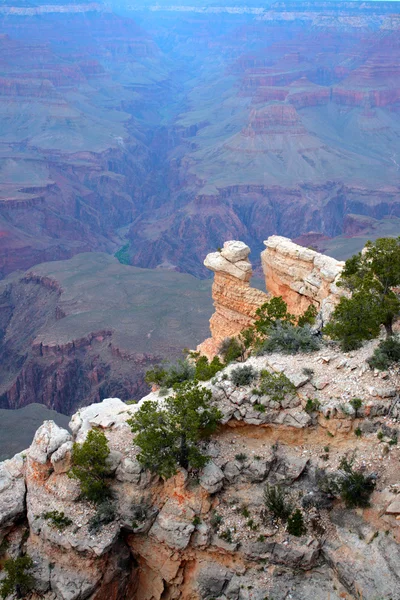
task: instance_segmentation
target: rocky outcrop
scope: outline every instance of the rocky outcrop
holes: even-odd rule
[[[260,290],[250,287],[249,283],[252,273],[252,268],[248,256],[250,252],[250,248],[242,242],[238,241],[225,242],[220,252],[208,254],[204,262],[205,266],[215,273],[212,291],[212,295],[214,302],[215,312],[210,320],[210,328],[212,337],[204,341],[198,348],[200,352],[210,357],[216,354],[223,339],[236,336],[244,329],[253,324],[256,310],[268,299],[268,295]]]
[[[79,410],[70,421],[71,433],[47,420],[38,430],[29,449],[0,465],[0,558],[15,557],[26,551],[33,560],[34,591],[25,600],[79,600],[160,600],[165,597],[180,600],[259,600],[290,597],[295,589],[297,600],[331,600],[386,597],[398,600],[400,557],[398,540],[399,519],[399,449],[393,441],[399,433],[400,403],[391,391],[399,387],[399,375],[394,371],[378,376],[366,368],[365,359],[377,344],[376,340],[351,355],[324,349],[309,355],[286,356],[277,354],[252,358],[247,363],[256,371],[282,372],[292,381],[294,389],[279,401],[253,393],[258,379],[239,389],[230,382],[231,370],[238,365],[230,365],[211,382],[204,383],[223,416],[221,428],[204,447],[211,460],[196,474],[181,470],[166,482],[142,469],[127,421],[139,405],[127,405],[115,397]],[[106,434],[111,451],[109,459],[114,515],[93,529],[92,522],[97,519],[95,506],[80,500],[78,483],[68,477],[73,441],[82,442],[91,428],[98,428]],[[323,478],[336,472],[342,456],[356,445],[359,451],[355,464],[377,474],[377,484],[369,509],[349,510],[338,499],[334,504]],[[300,537],[289,536],[283,523],[272,519],[265,507],[263,496],[266,485],[281,485],[294,507],[301,508],[308,532]],[[45,513],[56,511],[72,521],[59,529]],[[356,392],[363,404],[356,415],[349,402]],[[163,402],[163,396],[153,392],[140,401]],[[305,411],[308,399],[318,400],[319,409]],[[355,429],[363,431],[363,438],[354,436]]]
[[[272,236],[265,242],[266,248],[261,255],[267,290],[274,296],[282,296],[288,306],[289,311],[296,315],[300,315],[312,304],[320,311],[322,322],[326,322],[335,306],[344,292],[336,285],[340,277],[344,263],[310,249],[295,244],[286,238],[278,236]]]
[[[278,236],[270,236],[264,244],[268,247],[260,254],[268,294],[250,286],[249,282],[252,272],[248,256],[250,249],[243,242],[233,241],[226,242],[220,252],[208,254],[204,262],[205,266],[215,273],[212,291],[215,311],[210,320],[211,337],[198,346],[198,351],[210,358],[216,354],[221,343],[225,338],[237,336],[242,330],[252,325],[256,315],[256,310],[272,296],[281,296],[287,304],[290,312],[299,316],[311,305],[315,306],[319,314],[318,325],[322,326],[328,319],[344,291],[337,286],[344,263],[294,243],[289,239]]]

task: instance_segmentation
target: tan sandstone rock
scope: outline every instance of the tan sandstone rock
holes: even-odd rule
[[[214,281],[212,289],[215,311],[210,320],[210,328],[212,337],[206,340],[197,349],[211,359],[216,354],[221,343],[225,338],[237,336],[242,330],[253,324],[256,310],[268,300],[268,295],[260,290],[250,287],[249,281],[252,274],[252,268],[248,256],[250,249],[247,245],[239,241],[230,241],[225,243],[221,252],[212,253],[207,256],[204,262],[205,266],[215,273]]]
[[[274,296],[282,296],[288,306],[289,311],[297,315],[301,314],[312,304],[322,311],[322,320],[326,321],[335,306],[344,292],[336,285],[343,269],[344,263],[333,258],[295,244],[287,238],[279,236],[271,236],[265,241],[266,249],[260,254],[267,288],[270,294]]]
[[[249,282],[252,274],[252,268],[248,256],[251,249],[241,241],[227,241],[220,252],[215,252],[207,255],[204,265],[215,273],[212,291],[215,311],[210,320],[211,337],[204,341],[197,349],[210,359],[216,354],[221,343],[225,338],[237,336],[241,331],[254,323],[256,310],[272,296],[282,296],[288,306],[289,311],[296,315],[300,315],[312,304],[319,310],[318,325],[326,323],[344,291],[336,285],[345,263],[293,243],[290,239],[278,236],[271,236],[264,244],[268,247],[261,253],[261,257],[268,293],[251,287]]]

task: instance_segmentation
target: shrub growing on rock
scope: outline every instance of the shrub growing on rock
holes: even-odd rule
[[[25,598],[27,593],[31,590],[34,584],[34,580],[30,572],[33,566],[33,562],[29,555],[17,557],[16,559],[11,558],[5,561],[3,568],[6,576],[0,584],[0,593],[2,598],[4,599],[13,594],[15,594],[17,598]]]
[[[400,361],[400,339],[397,337],[390,337],[380,342],[377,348],[375,349],[373,354],[367,361],[371,369],[385,370],[388,369],[391,365]]]
[[[307,531],[302,513],[300,509],[296,509],[287,519],[287,530],[289,534],[298,537],[305,535]]]
[[[187,469],[191,467],[198,468],[203,467],[210,458],[201,452],[198,446],[199,441],[207,438],[215,431],[222,416],[219,410],[211,404],[211,392],[198,386],[195,382],[188,382],[176,387],[176,395],[165,398],[162,404],[152,401],[145,401],[139,409],[128,422],[132,430],[136,434],[135,443],[140,449],[138,460],[145,468],[167,479],[175,474],[179,466]]]
[[[106,500],[98,505],[96,513],[89,521],[89,531],[95,533],[99,532],[103,526],[113,521],[116,515],[115,510],[115,506],[110,500]]]
[[[284,373],[272,373],[266,370],[262,370],[260,374],[260,379],[258,387],[253,390],[253,393],[260,396],[265,395],[269,396],[271,400],[280,404],[285,399],[286,395],[290,394],[294,396],[296,388],[286,376]]]
[[[253,381],[257,375],[257,373],[252,366],[248,365],[243,365],[245,366],[240,366],[232,370],[231,373],[230,378],[233,384],[238,387],[243,386],[249,385]]]
[[[257,332],[263,335],[268,335],[272,327],[279,323],[288,323],[295,324],[295,316],[289,313],[287,309],[287,305],[281,296],[278,297],[275,297],[262,305],[256,312],[256,318],[254,326]]]
[[[220,360],[217,356],[213,358],[211,362],[208,361],[207,357],[203,356],[197,357],[194,375],[194,379],[201,381],[206,381],[210,379],[216,375],[216,373],[223,369],[224,367]]]
[[[245,349],[243,344],[237,338],[233,337],[227,337],[222,341],[220,346],[218,352],[222,357],[225,363],[228,364],[240,358],[243,358],[244,351]]]
[[[360,507],[364,508],[370,505],[370,497],[374,490],[375,486],[375,478],[372,474],[366,475],[360,470],[353,469],[354,457],[350,459],[345,457],[341,460],[339,474],[337,480],[337,486],[339,493],[347,508],[351,508]]]
[[[257,354],[260,355],[267,353],[280,352],[286,354],[293,354],[318,351],[320,344],[320,340],[311,330],[309,325],[305,325],[301,327],[296,326],[291,323],[277,323],[269,332],[268,337],[261,343],[257,349]]]
[[[163,365],[158,365],[146,372],[145,379],[146,383],[159,385],[161,387],[172,388],[174,385],[189,381],[194,379],[195,371],[195,366],[186,359],[182,359],[173,364],[162,366]]]
[[[70,518],[66,517],[64,512],[55,510],[46,512],[42,515],[45,520],[49,520],[53,526],[57,528],[60,531],[64,530],[67,527],[72,524],[72,520]]]
[[[340,285],[348,288],[352,293],[351,298],[342,297],[332,316],[332,320],[325,329],[326,333],[334,339],[338,340],[343,350],[347,351],[360,347],[363,341],[377,337],[382,324],[385,328],[388,339],[393,335],[393,322],[400,312],[400,300],[393,288],[400,285],[400,237],[396,238],[381,238],[373,242],[368,242],[364,251],[347,260],[341,278]]]
[[[275,517],[283,521],[287,521],[289,516],[292,511],[292,507],[290,503],[286,500],[286,494],[283,489],[279,486],[271,486],[267,484],[264,491],[264,500],[267,510]]]
[[[86,440],[82,444],[74,443],[72,453],[72,467],[68,474],[70,477],[79,480],[81,491],[81,497],[98,504],[103,502],[106,498],[110,497],[109,477],[110,475],[107,460],[110,452],[107,439],[103,431],[95,429],[91,429],[88,433]]]

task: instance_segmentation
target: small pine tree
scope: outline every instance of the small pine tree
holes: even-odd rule
[[[286,521],[292,511],[292,507],[290,503],[286,500],[286,494],[284,490],[279,486],[271,486],[267,484],[267,485],[264,491],[264,500],[267,510],[277,518],[283,520],[281,521]]]
[[[0,584],[0,594],[3,599],[12,594],[15,593],[18,598],[24,598],[28,592],[32,589],[34,582],[33,576],[29,572],[33,567],[33,562],[30,556],[26,555],[13,559],[11,558],[5,561],[3,568],[6,574],[6,576]]]
[[[77,479],[80,483],[81,495],[88,500],[97,503],[101,503],[111,495],[108,481],[109,475],[109,470],[107,466],[107,459],[110,452],[107,439],[104,433],[101,430],[93,429],[88,432],[86,440],[81,444],[74,443],[72,454],[72,467],[68,474],[72,478]]]
[[[218,350],[218,354],[220,354],[224,361],[226,365],[240,358],[243,358],[245,350],[245,345],[241,341],[234,337],[228,337],[223,340]]]
[[[264,335],[267,335],[271,327],[275,325],[278,321],[282,323],[294,323],[295,319],[294,315],[290,314],[287,309],[287,305],[281,296],[273,298],[269,301],[265,303],[255,311],[257,317],[254,325],[257,332]]]
[[[352,457],[343,457],[339,466],[339,476],[337,482],[337,487],[341,497],[347,508],[353,508],[358,507],[365,508],[370,505],[370,497],[375,488],[375,478],[371,475],[366,475],[360,470],[353,469],[354,459],[354,453]]]
[[[296,537],[300,537],[306,534],[307,530],[302,513],[298,508],[292,514],[292,515],[288,517],[287,528],[288,533]]]
[[[154,401],[145,401],[139,409],[128,422],[133,432],[137,434],[135,438],[135,444],[141,449],[137,458],[144,467],[165,478],[169,478],[176,473],[178,466],[188,469],[190,467],[199,468],[204,466],[208,461],[208,456],[204,455],[198,447],[198,442],[206,438],[216,430],[218,423],[222,416],[219,410],[212,406],[210,402],[212,396],[210,391],[198,386],[194,381],[177,386],[175,395],[166,398],[162,406]]]
[[[379,334],[380,326],[384,325],[388,339],[393,335],[393,322],[400,312],[400,299],[394,290],[400,283],[400,237],[398,238],[381,238],[373,242],[368,242],[364,251],[347,260],[341,278],[340,285],[348,288],[352,293],[351,298],[342,297],[326,329],[326,333],[339,341],[344,350],[355,349],[361,345],[362,341],[375,338]]]

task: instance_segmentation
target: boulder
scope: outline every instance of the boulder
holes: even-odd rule
[[[37,430],[32,443],[28,451],[28,458],[42,465],[46,464],[52,454],[57,450],[65,443],[71,441],[71,436],[67,430],[61,428],[52,421],[44,421],[41,427]]]
[[[229,275],[241,281],[247,282],[250,280],[252,273],[252,267],[250,262],[243,260],[233,263],[228,260],[218,252],[207,254],[204,264],[207,268],[214,272],[221,272]]]
[[[250,249],[244,242],[240,241],[226,241],[223,246],[223,248],[220,253],[226,259],[233,263],[240,261],[246,260],[250,253]]]
[[[204,468],[201,475],[199,480],[200,484],[205,490],[211,494],[218,492],[223,486],[224,473],[213,461],[209,461]]]
[[[225,567],[214,562],[205,562],[202,566],[197,578],[197,584],[201,600],[210,600],[219,596],[223,593],[224,589],[234,574]]]
[[[190,507],[183,505],[170,498],[165,504],[157,517],[155,522],[150,530],[149,535],[156,538],[160,542],[164,543],[171,548],[181,550],[187,547],[190,541],[191,536],[195,528],[193,521],[195,513]]]

